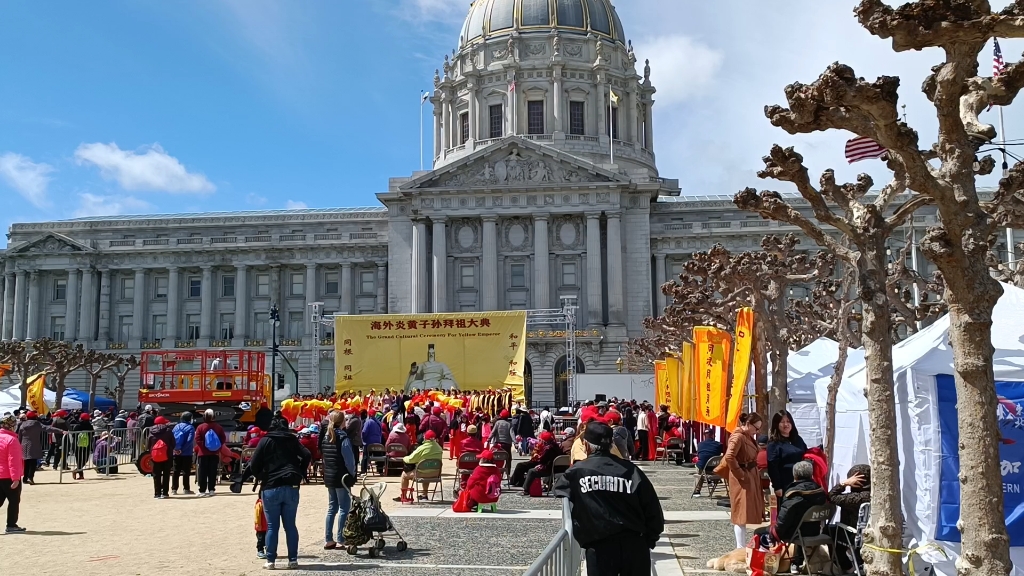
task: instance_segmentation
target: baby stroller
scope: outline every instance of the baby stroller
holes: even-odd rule
[[[395,549],[399,552],[404,552],[407,548],[407,543],[394,526],[389,517],[382,511],[381,498],[386,489],[387,485],[382,482],[371,487],[363,486],[358,497],[352,492],[352,505],[343,532],[347,552],[351,555],[356,555],[360,546],[372,541],[367,553],[372,558],[377,557],[386,545],[385,534],[393,532],[398,538]]]

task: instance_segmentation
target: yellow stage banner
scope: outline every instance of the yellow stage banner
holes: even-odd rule
[[[523,399],[526,337],[526,311],[401,315],[354,315],[337,317],[335,321],[335,383],[337,392],[380,390],[387,388],[409,391],[437,388],[447,390],[454,388],[466,391],[510,387],[516,399]]]
[[[29,407],[41,416],[49,414],[50,410],[44,399],[44,394],[46,375],[45,371],[28,377],[27,382],[28,386],[26,399]]]
[[[670,414],[673,410],[673,388],[667,364],[667,360],[655,360],[654,367],[656,388],[655,395],[655,404],[658,406],[665,405],[669,407]]]
[[[711,425],[724,427],[726,423],[727,397],[727,369],[729,361],[731,343],[729,333],[712,327],[695,327],[693,330],[694,344],[697,361],[697,394],[698,402],[696,420]]]
[[[681,364],[679,401],[680,407],[680,415],[684,420],[691,421],[695,420],[695,407],[697,403],[696,395],[694,371],[695,365],[693,344],[689,342],[683,342],[681,353],[679,360]]]
[[[667,375],[665,385],[667,391],[665,395],[669,398],[669,402],[666,402],[672,414],[681,415],[682,410],[681,401],[681,381],[684,368],[683,363],[680,356],[673,354],[665,359]]]
[[[739,416],[743,411],[748,378],[749,377],[752,352],[754,321],[754,314],[752,308],[746,307],[740,309],[737,314],[732,381],[728,406],[726,429],[731,433],[738,425]]]

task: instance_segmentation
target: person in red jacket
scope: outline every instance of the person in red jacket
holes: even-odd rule
[[[500,494],[500,482],[502,475],[502,469],[494,464],[493,451],[485,450],[480,453],[480,463],[474,470],[467,481],[466,485],[471,507],[481,504],[493,504],[497,502]],[[497,476],[498,480],[499,494],[489,494],[487,489],[488,481],[493,476]]]
[[[222,427],[215,422],[215,412],[211,409],[207,409],[204,413],[204,422],[197,427],[195,437],[195,450],[198,461],[197,480],[199,491],[199,497],[214,497],[218,470],[220,462],[220,449],[226,442],[226,436]],[[212,442],[215,437],[217,442]]]
[[[480,453],[484,451],[484,446],[482,441],[479,436],[477,427],[474,425],[469,425],[467,428],[467,434],[461,441],[460,452],[471,452]]]

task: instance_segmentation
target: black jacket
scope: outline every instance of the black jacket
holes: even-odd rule
[[[535,437],[535,431],[532,418],[526,413],[517,416],[514,429],[514,434],[522,437],[523,438],[531,438]]]
[[[604,453],[598,453],[572,465],[556,483],[554,490],[556,496],[569,498],[573,506],[572,515],[574,537],[583,548],[625,532],[642,536],[652,550],[664,529],[664,518],[662,508],[652,484],[639,468],[627,461]]]
[[[820,486],[811,480],[802,480],[794,482],[786,488],[781,502],[778,507],[778,511],[776,523],[773,527],[773,535],[778,539],[785,542],[790,542],[795,536],[803,517],[812,507],[826,504],[826,493]],[[804,537],[820,534],[820,523],[808,524],[803,531]]]
[[[792,468],[797,463],[803,460],[808,447],[799,436],[795,436],[788,440],[769,442],[766,448],[767,454],[768,472],[773,490],[786,490],[793,482]]]
[[[356,470],[351,443],[345,431],[340,429],[335,429],[335,438],[333,443],[327,439],[327,430],[323,429],[319,436],[319,446],[322,456],[324,480],[324,486],[332,488],[343,488],[343,478],[348,475],[350,483],[354,484]],[[349,470],[344,451],[348,451],[348,459],[352,461],[353,468]]]
[[[260,440],[252,456],[248,466],[249,471],[261,484],[263,489],[270,489],[285,486],[299,486],[311,459],[311,453],[299,443],[298,438],[292,433],[285,431],[272,431]]]
[[[152,454],[155,445],[158,440],[163,440],[166,447],[166,461],[171,461],[176,443],[173,433],[173,425],[169,424],[158,424],[151,427],[147,441],[147,450]]]

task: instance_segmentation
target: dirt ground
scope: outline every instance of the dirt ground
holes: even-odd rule
[[[84,576],[117,574],[151,576],[199,573],[211,576],[238,576],[263,573],[260,560],[256,558],[253,507],[256,497],[248,483],[241,494],[231,494],[226,484],[219,485],[216,497],[175,496],[162,500],[153,499],[152,480],[136,473],[133,466],[130,472],[103,478],[89,470],[84,481],[74,481],[65,473],[63,485],[58,483],[58,474],[48,469],[37,472],[36,485],[23,487],[19,524],[27,529],[26,534],[0,535],[0,573],[15,575],[68,575]],[[297,523],[300,535],[300,559],[322,552],[327,493],[321,484],[302,486]],[[399,507],[390,499],[398,494],[397,478],[388,478],[385,509]],[[278,555],[285,556],[285,541],[282,533]],[[380,480],[372,475],[367,482],[374,483]],[[7,513],[5,505],[0,511],[0,518]],[[449,475],[444,485],[452,481]]]

